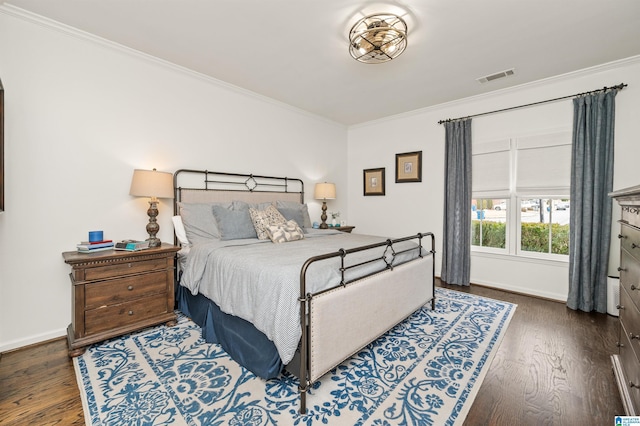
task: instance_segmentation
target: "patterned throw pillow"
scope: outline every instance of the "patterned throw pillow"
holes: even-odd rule
[[[275,243],[280,243],[299,240],[304,239],[304,234],[302,230],[295,221],[290,220],[285,223],[277,225],[267,226],[267,232],[270,239]]]
[[[267,228],[274,225],[284,224],[286,221],[285,217],[272,205],[270,205],[264,210],[260,210],[252,208],[249,208],[249,213],[255,229],[258,239],[263,240],[269,239]]]

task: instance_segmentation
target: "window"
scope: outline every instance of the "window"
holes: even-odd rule
[[[570,208],[569,191],[570,180],[571,134],[568,130],[493,141],[474,143],[473,149],[472,206],[472,250],[523,256],[566,259],[568,253]]]
[[[506,227],[507,199],[472,199],[472,245],[490,249],[505,249],[507,240]]]
[[[540,198],[521,201],[519,242],[518,247],[523,252],[542,253],[560,255],[569,255],[569,211],[570,206],[569,199]]]

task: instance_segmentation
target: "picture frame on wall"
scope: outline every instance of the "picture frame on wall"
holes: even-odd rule
[[[414,151],[416,152],[411,152],[396,154],[396,177],[395,179],[396,183],[417,182],[422,182],[422,151]]]
[[[367,169],[363,170],[363,180],[364,196],[385,196],[385,168],[374,168],[372,169]]]

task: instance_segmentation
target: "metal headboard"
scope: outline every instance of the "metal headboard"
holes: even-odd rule
[[[304,202],[304,184],[301,179],[258,175],[218,172],[203,170],[180,169],[174,173],[174,215],[179,214],[178,202],[221,202],[238,200],[255,203],[278,200]]]

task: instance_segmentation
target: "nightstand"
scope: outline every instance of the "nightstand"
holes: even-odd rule
[[[331,229],[338,230],[344,232],[351,233],[355,226],[334,226],[336,227],[331,227],[327,229]]]
[[[72,267],[70,275],[72,287],[72,321],[67,330],[67,336],[70,358],[81,355],[88,345],[164,322],[169,326],[176,325],[176,316],[174,309],[174,263],[175,253],[181,248],[163,243],[161,247],[147,249],[134,252],[111,250],[88,254],[75,252],[63,252],[64,261]]]

